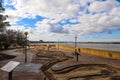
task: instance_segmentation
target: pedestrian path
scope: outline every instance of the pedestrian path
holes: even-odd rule
[[[68,56],[70,56],[75,57],[71,60],[70,61],[71,63],[78,64],[106,64],[120,69],[120,60],[119,59],[115,59],[105,58],[93,55],[80,53],[79,58],[77,63],[76,58],[76,56],[71,54],[74,52],[72,51],[63,50],[59,49],[64,52],[66,52],[64,53]]]
[[[42,64],[29,63],[25,63],[21,64],[14,69],[14,71],[27,72],[32,72],[39,73],[40,71],[41,66],[42,68]]]

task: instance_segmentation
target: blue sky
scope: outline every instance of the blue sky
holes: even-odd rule
[[[3,1],[3,5],[5,8],[5,14],[6,14],[10,17],[6,20],[9,21],[11,23],[11,27],[8,28],[11,29],[12,29],[24,31],[28,31],[29,33],[29,40],[35,40],[40,41],[38,40],[51,41],[58,41],[56,40],[65,41],[74,41],[74,38],[76,34],[78,38],[78,41],[86,41],[84,42],[93,41],[97,42],[96,41],[101,42],[106,41],[104,42],[116,41],[120,41],[120,0],[33,0],[5,0]]]

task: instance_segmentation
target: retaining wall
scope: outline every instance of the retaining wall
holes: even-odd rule
[[[107,58],[116,59],[120,59],[120,52],[115,51],[101,50],[97,49],[85,48],[77,48],[77,51],[84,54],[89,54],[103,57]],[[75,51],[75,48],[70,46],[63,46],[59,45],[59,49],[64,49],[72,51]],[[58,45],[50,45],[50,47],[54,48],[58,48]],[[47,45],[43,45],[39,44],[40,45],[30,45],[33,46],[46,46],[47,48]]]
[[[116,59],[120,59],[120,52],[115,51],[101,50],[97,49],[85,48],[77,48],[77,51],[84,54],[90,54],[103,57],[108,58]],[[74,47],[64,46],[59,46],[59,48],[68,50],[75,51],[75,48]]]
[[[84,48],[80,48],[80,52],[83,53],[85,53],[94,55],[108,58],[116,59],[120,59],[120,52],[114,51],[101,50],[95,49]]]

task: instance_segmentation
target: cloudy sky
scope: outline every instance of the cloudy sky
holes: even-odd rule
[[[33,40],[56,41],[58,40],[63,41],[74,41],[74,36],[77,35],[78,39],[78,41],[120,41],[120,0],[3,0],[3,5],[5,8],[6,9],[5,14],[6,14],[10,17],[6,20],[9,21],[11,25],[10,29],[15,29],[29,32],[29,40]]]

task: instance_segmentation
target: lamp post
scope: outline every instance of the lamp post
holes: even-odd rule
[[[58,46],[57,44],[58,47],[58,51],[59,49],[59,38],[58,41]]]
[[[75,53],[77,63],[78,61],[78,56],[79,54],[77,52],[77,35],[75,35]]]
[[[27,61],[27,38],[28,32],[27,31],[24,33],[25,37],[25,64]]]
[[[76,53],[77,42],[76,44],[77,40],[77,35],[75,35],[75,51]]]

